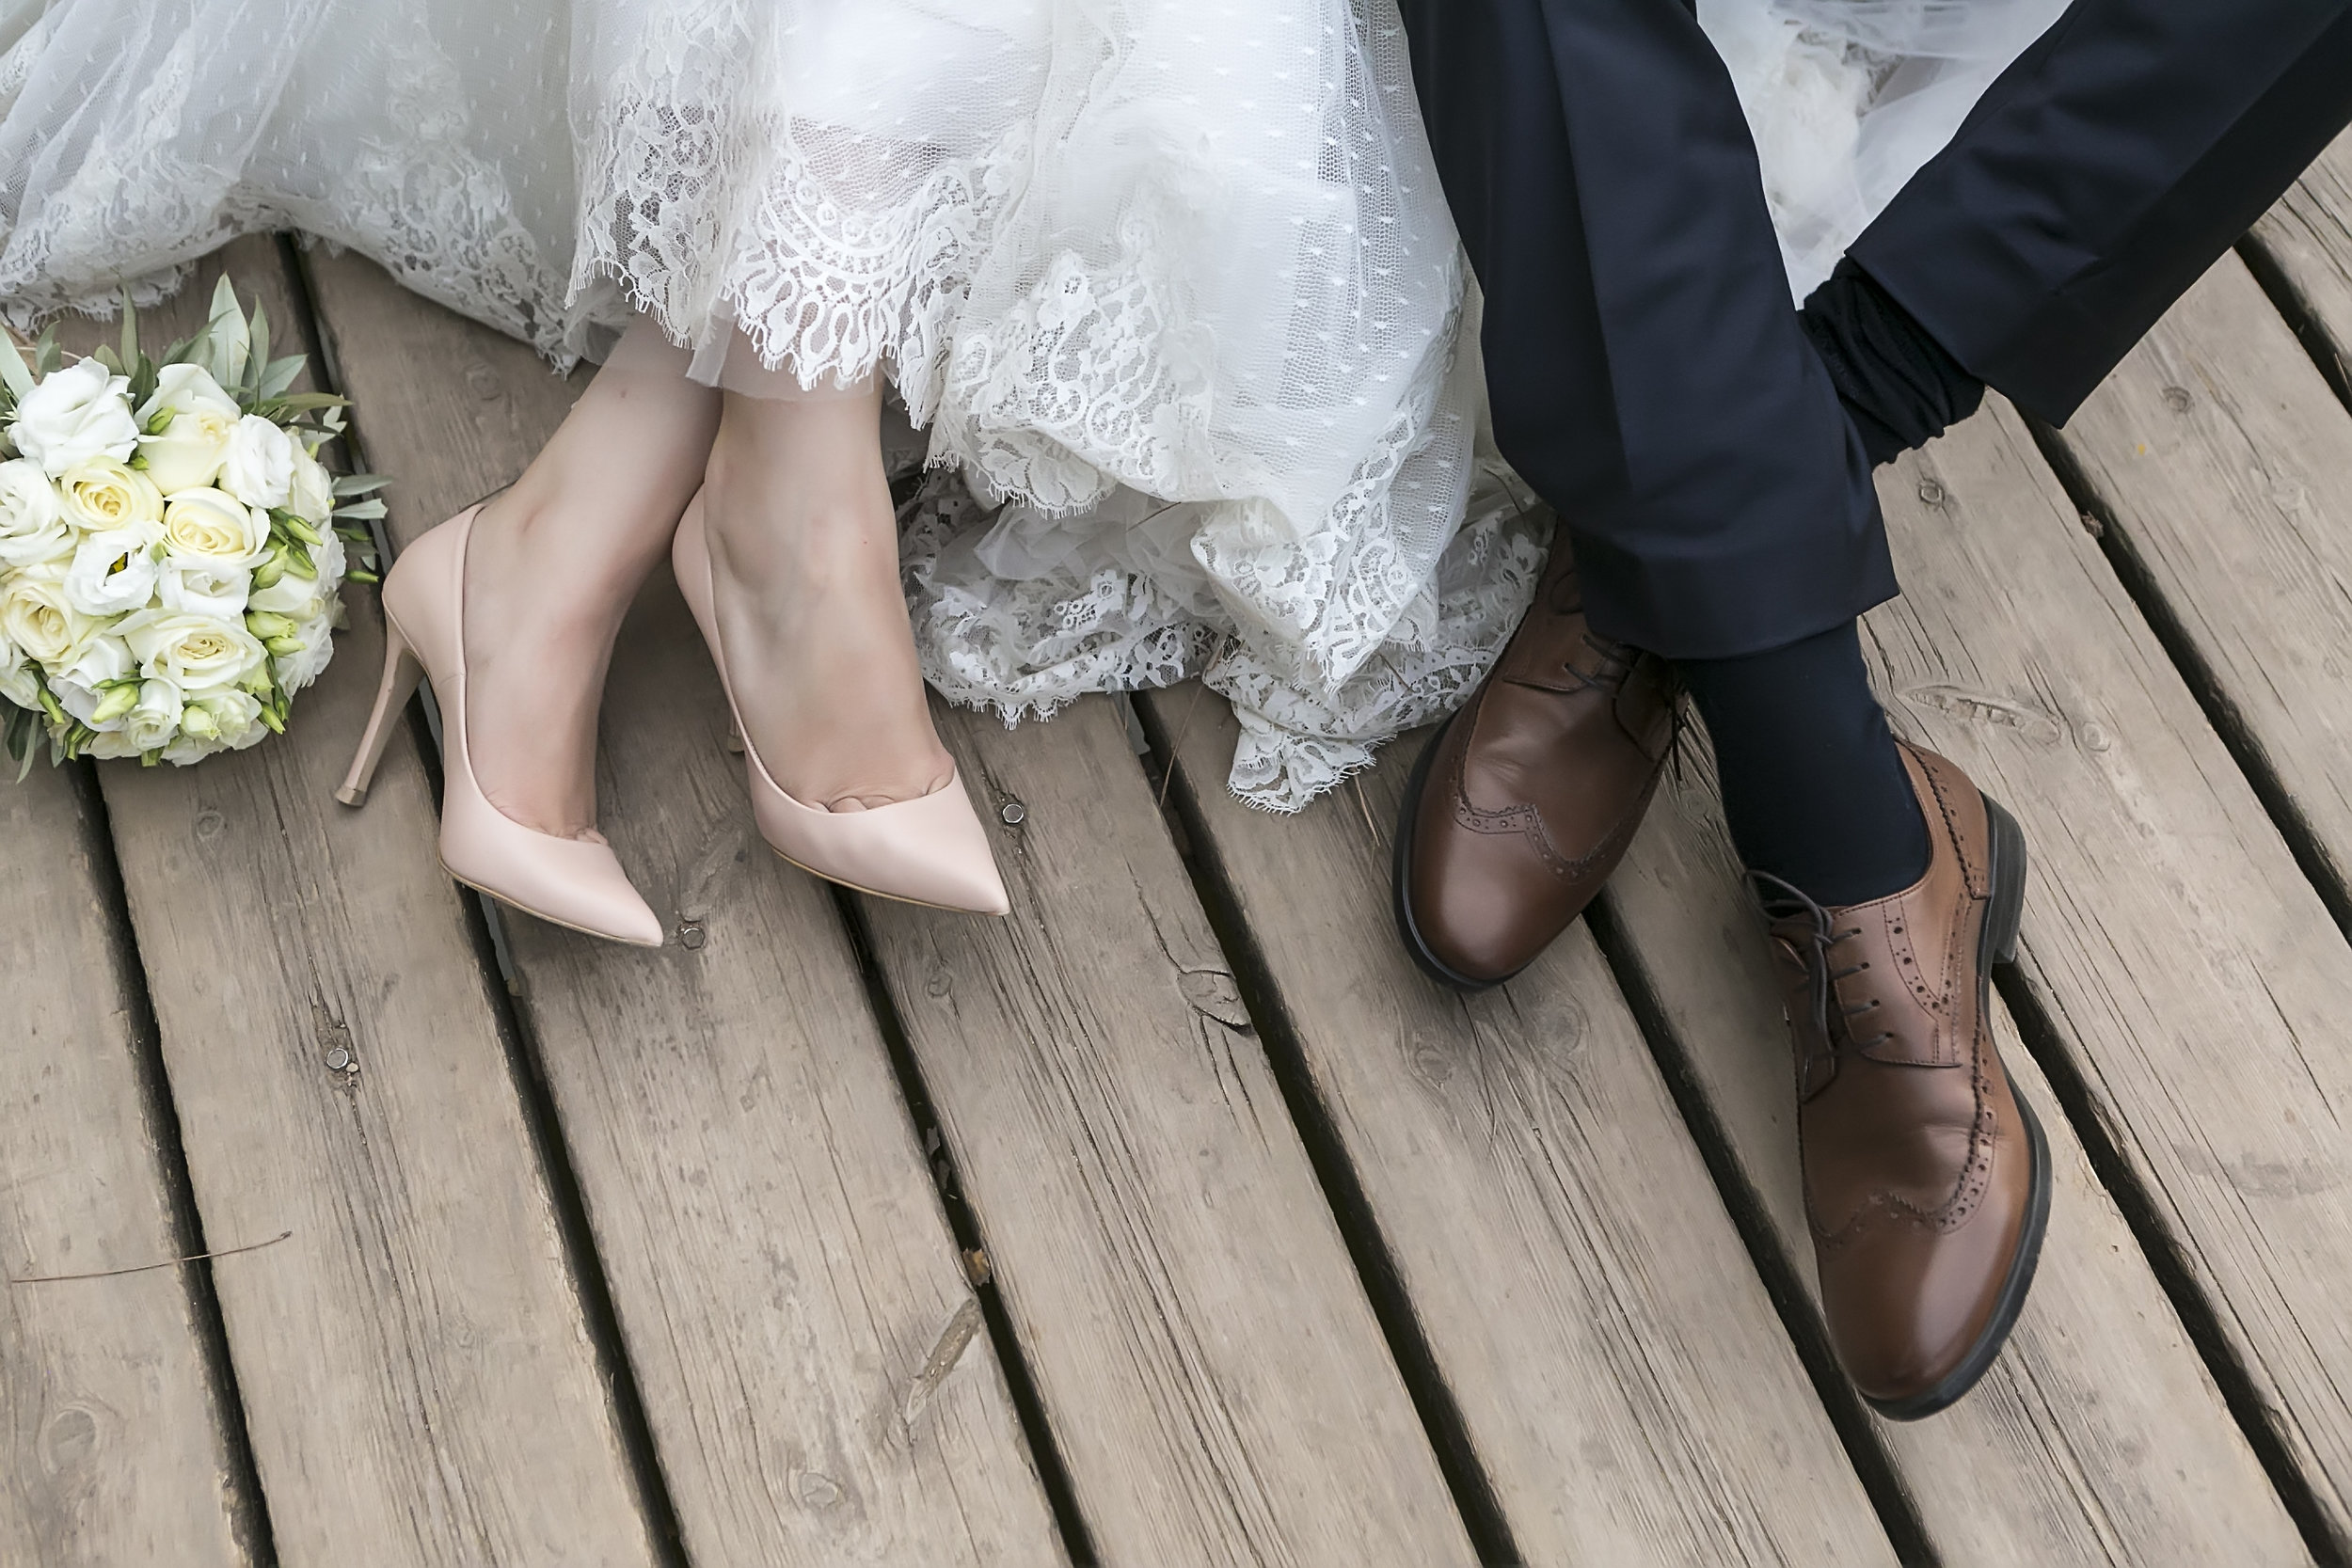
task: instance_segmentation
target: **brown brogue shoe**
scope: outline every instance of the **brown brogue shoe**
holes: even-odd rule
[[[1558,534],[1533,604],[1487,679],[1422,752],[1408,785],[1396,835],[1394,886],[1399,930],[1419,965],[1435,978],[1465,990],[1484,989],[1507,979],[1530,963],[1582,911],[1621,860],[1642,819],[1676,736],[1679,684],[1664,659],[1592,634],[1582,611],[1576,569],[1565,538]]]
[[[1948,760],[1908,745],[1901,749],[1934,846],[1929,870],[1911,889],[1874,902],[1824,910],[1787,884],[1758,874],[1784,976],[1797,1062],[1800,1138],[1804,1191],[1825,1321],[1840,1362],[1866,1401],[1889,1418],[1917,1419],[1957,1402],[1989,1368],[2017,1318],[2031,1282],[2049,1209],[2051,1179],[2048,1147],[2028,1107],[2013,1093],[1986,1016],[1990,970],[2013,956],[2026,872],[2026,847],[2018,825]]]

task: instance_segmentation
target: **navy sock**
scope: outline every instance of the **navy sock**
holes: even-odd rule
[[[1882,710],[1869,687],[1854,622],[1779,649],[1735,658],[1677,661],[1713,743],[1729,830],[1746,866],[1782,878],[1827,908],[1872,901],[1910,887],[1926,872],[1932,847],[1911,783]]]
[[[1873,466],[1883,465],[1930,440],[1978,410],[1986,388],[1853,261],[1847,258],[1802,306],[1799,322],[1822,361]]]

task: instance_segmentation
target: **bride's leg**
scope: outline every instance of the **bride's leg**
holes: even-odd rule
[[[663,555],[702,474],[719,421],[720,393],[688,378],[689,354],[669,344],[648,320],[638,321],[553,436],[514,486],[485,507],[473,527],[468,559],[464,636],[468,666],[469,743],[473,768],[487,799],[508,816],[540,832],[575,837],[594,827],[596,720],[612,645],[623,616],[649,572]]]
[[[780,786],[803,803],[841,812],[873,808],[930,794],[949,782],[954,768],[931,724],[899,578],[896,524],[880,444],[880,385],[859,392],[785,398],[748,397],[729,390],[709,461],[706,497],[718,623],[750,742]]]

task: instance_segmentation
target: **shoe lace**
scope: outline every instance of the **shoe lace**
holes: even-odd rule
[[[1751,870],[1748,874],[1769,918],[1777,925],[1803,916],[1805,927],[1793,934],[1804,939],[1810,951],[1800,956],[1805,965],[1810,1017],[1819,1022],[1818,1030],[1798,1030],[1803,1054],[1800,1063],[1800,1097],[1810,1094],[1816,1064],[1824,1064],[1833,1070],[1846,1052],[1865,1053],[1895,1037],[1893,1030],[1883,1030],[1864,1039],[1855,1034],[1856,1021],[1881,1009],[1883,1001],[1874,997],[1855,1005],[1838,1004],[1836,1027],[1831,1024],[1831,1004],[1839,982],[1871,968],[1867,959],[1833,968],[1835,949],[1863,933],[1860,926],[1838,927],[1822,906],[1796,886],[1770,873]]]

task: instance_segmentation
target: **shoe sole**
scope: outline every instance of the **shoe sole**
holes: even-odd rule
[[[1393,837],[1392,902],[1399,934],[1415,963],[1429,978],[1465,993],[1479,993],[1508,982],[1525,968],[1493,979],[1477,979],[1458,974],[1436,957],[1419,932],[1411,909],[1410,873],[1415,826],[1431,765],[1458,714],[1449,719],[1422,750],[1410,773]]]
[[[2010,1092],[2026,1136],[2031,1166],[2028,1209],[2018,1249],[1987,1326],[1956,1369],[1929,1389],[1901,1399],[1883,1401],[1864,1395],[1865,1402],[1883,1418],[1899,1421],[1917,1420],[1945,1410],[1967,1394],[1994,1364],[2015,1324],[2030,1289],[2047,1225],[2053,1180],[2049,1146],[2031,1107],[2012,1079]],[[2021,916],[2027,859],[2023,831],[2005,810],[1985,797],[1990,828],[1992,895],[1979,941],[1979,1018],[1987,1015],[1992,968],[2014,960]]]

